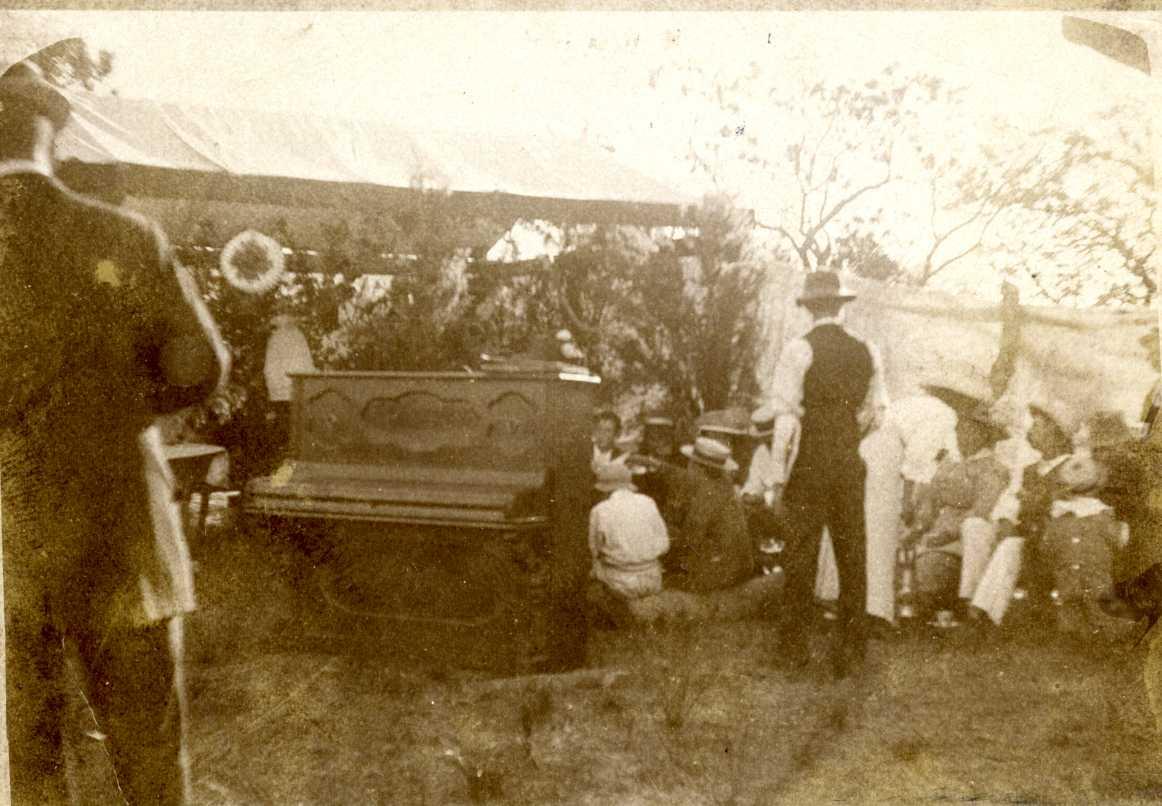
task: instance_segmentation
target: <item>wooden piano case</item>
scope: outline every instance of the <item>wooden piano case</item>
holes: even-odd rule
[[[275,474],[248,483],[243,506],[249,514],[277,518],[311,530],[325,545],[319,588],[328,606],[370,629],[384,648],[455,665],[515,673],[566,669],[584,661],[583,595],[589,564],[586,535],[590,486],[590,426],[595,376],[555,372],[423,373],[314,372],[295,375],[290,458]]]

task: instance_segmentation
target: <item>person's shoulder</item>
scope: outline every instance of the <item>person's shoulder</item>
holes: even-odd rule
[[[881,352],[875,342],[860,332],[852,329],[845,324],[841,324],[840,327],[845,335],[852,340],[865,348],[870,354],[873,360],[878,364],[881,359]]]
[[[792,339],[786,343],[781,353],[780,360],[784,362],[797,362],[810,361],[813,355],[813,350],[807,336],[803,336]]]
[[[89,227],[105,237],[107,246],[134,246],[145,250],[151,255],[165,256],[169,248],[168,240],[158,224],[133,210],[115,206],[101,200],[76,192],[56,180],[55,185],[63,204],[69,208],[74,220],[87,222]]]
[[[652,497],[638,490],[627,491],[628,495],[625,497],[629,500],[632,500],[634,506],[643,509],[657,509],[656,503]]]

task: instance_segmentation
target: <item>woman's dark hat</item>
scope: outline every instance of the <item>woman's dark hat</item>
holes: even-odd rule
[[[1096,449],[1118,447],[1132,442],[1136,439],[1136,435],[1126,423],[1123,415],[1119,412],[1103,411],[1090,416],[1084,423],[1088,438],[1087,442],[1091,449]]]
[[[16,102],[25,104],[49,119],[57,129],[64,128],[69,118],[71,105],[64,95],[54,86],[46,80],[40,68],[30,61],[20,61],[10,66],[0,77],[0,104]]]
[[[996,441],[1003,437],[1004,429],[997,421],[993,407],[986,401],[969,394],[947,387],[935,385],[926,385],[922,388],[927,394],[940,400],[954,410],[959,420],[971,421],[987,429],[991,441]]]
[[[848,302],[855,299],[856,295],[842,287],[838,273],[827,271],[817,271],[806,274],[803,291],[796,301],[800,305],[808,305],[815,302],[837,301],[842,302]]]

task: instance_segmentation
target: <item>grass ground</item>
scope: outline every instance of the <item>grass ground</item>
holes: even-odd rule
[[[585,675],[507,680],[393,661],[390,647],[345,646],[300,582],[292,556],[275,542],[247,539],[220,528],[196,549],[202,609],[189,622],[190,745],[198,804],[438,804],[488,802],[519,804],[741,804],[977,802],[1000,803],[1144,802],[1162,799],[1162,759],[1142,680],[1145,649],[1128,645],[1081,647],[1057,642],[1042,629],[973,644],[944,633],[873,644],[867,673],[858,681],[789,683],[769,667],[773,649],[769,625],[759,622],[623,633],[594,633]],[[100,766],[88,747],[90,776]]]

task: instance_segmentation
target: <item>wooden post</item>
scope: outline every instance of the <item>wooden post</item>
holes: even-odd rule
[[[1002,287],[1002,299],[1000,311],[1002,328],[999,343],[998,355],[990,371],[989,381],[993,400],[998,400],[1003,396],[1015,372],[1020,351],[1021,333],[1021,312],[1018,288],[1006,280]]]
[[[6,687],[7,671],[6,648],[6,606],[4,594],[4,573],[2,511],[2,480],[0,480],[0,806],[11,806],[10,771],[10,760],[7,727],[7,710]]]

